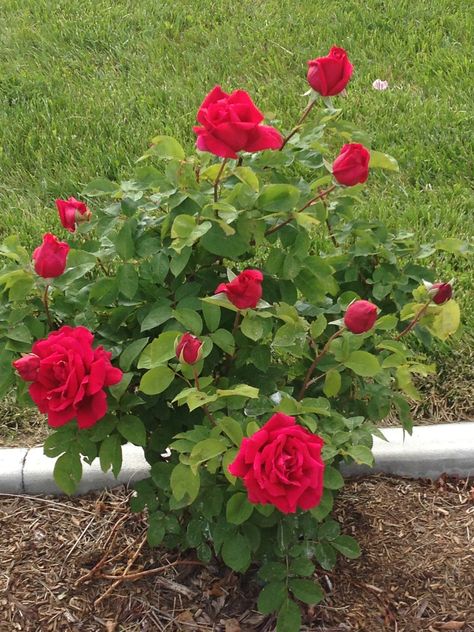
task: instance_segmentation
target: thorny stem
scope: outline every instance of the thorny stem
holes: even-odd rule
[[[312,100],[306,107],[296,125],[291,131],[283,140],[282,144],[279,150],[280,152],[292,137],[298,132],[309,113],[310,113],[316,102],[316,100]]]
[[[49,308],[48,300],[48,296],[49,284],[47,284],[44,291],[43,300],[46,315],[48,323],[50,329],[54,329],[54,323],[53,323]]]
[[[214,202],[218,202],[218,188],[219,182],[223,172],[228,159],[226,158],[225,157],[218,172],[213,186],[214,190]]]
[[[406,334],[410,332],[416,325],[424,314],[431,303],[431,299],[425,303],[422,307],[414,317],[413,319],[405,328],[395,339],[397,341]]]
[[[318,200],[322,199],[330,193],[336,188],[336,185],[333,185],[327,189],[322,191],[316,196],[308,201],[297,213],[302,212],[307,208],[315,204]],[[270,228],[265,231],[265,237],[275,232],[281,228],[288,224],[295,219],[294,215],[284,221]]]
[[[315,358],[306,373],[303,384],[298,395],[297,400],[300,401],[303,397],[306,391],[310,384],[310,381],[316,367],[320,361],[326,354],[329,349],[331,342],[336,338],[341,335],[344,330],[341,328],[332,335],[328,340],[319,354],[317,354]],[[311,346],[314,346],[314,342],[311,340]]]
[[[102,259],[97,258],[97,262],[100,268],[104,273],[107,276],[109,276],[109,273],[105,267],[105,266],[101,260]]]

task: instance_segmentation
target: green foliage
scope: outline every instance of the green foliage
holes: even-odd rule
[[[45,454],[57,458],[54,479],[66,492],[73,493],[82,473],[81,455],[117,476],[122,464],[122,445],[127,441],[143,447],[151,468],[150,478],[137,484],[132,510],[149,512],[149,545],[178,549],[193,548],[204,563],[216,554],[235,572],[245,572],[254,560],[261,563],[260,578],[266,583],[257,599],[260,611],[277,615],[277,631],[298,630],[301,615],[295,600],[314,605],[322,601],[323,591],[312,579],[316,563],[328,571],[335,566],[338,552],[353,560],[361,553],[357,544],[331,516],[335,492],[345,485],[338,466],[345,460],[372,465],[372,435],[378,433],[376,423],[396,409],[406,430],[412,429],[407,400],[419,397],[412,375],[429,375],[435,368],[426,362],[425,353],[436,337],[444,341],[459,326],[459,308],[453,299],[440,306],[432,304],[421,281],[434,278],[430,269],[419,264],[431,252],[462,253],[468,249],[456,240],[444,239],[421,248],[413,234],[392,232],[382,222],[363,219],[356,208],[363,187],[344,188],[333,181],[329,168],[335,145],[366,136],[342,120],[340,111],[327,107],[311,114],[281,152],[259,152],[225,163],[203,153],[188,158],[179,142],[166,134],[155,137],[129,180],[117,184],[106,178],[95,179],[84,192],[96,201],[92,220],[72,239],[67,271],[49,289],[49,310],[55,324],[86,325],[125,373],[121,381],[109,389],[108,413],[94,428],[79,431],[74,421],[59,429],[45,442]],[[320,503],[310,510],[286,516],[271,506],[250,503],[243,481],[228,472],[245,437],[252,437],[275,411],[295,416],[300,425],[323,438],[324,488]],[[16,238],[8,238],[1,248],[0,295],[0,394],[17,382],[19,398],[28,399],[10,364],[50,330],[44,307],[45,282],[32,273],[29,255]],[[254,308],[240,309],[215,289],[248,267],[264,270],[263,297]],[[343,328],[344,311],[356,299],[372,300],[380,309],[375,327],[359,335]],[[175,349],[182,335],[189,331],[203,342],[199,358],[191,367]],[[372,151],[372,166],[394,171],[398,164],[388,155]]]

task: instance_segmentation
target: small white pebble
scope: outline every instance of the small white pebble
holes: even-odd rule
[[[387,89],[388,87],[388,81],[383,80],[379,79],[377,79],[372,83],[372,87],[376,90],[383,91]]]

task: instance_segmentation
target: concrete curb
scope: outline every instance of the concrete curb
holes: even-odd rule
[[[457,423],[415,427],[412,435],[404,434],[402,429],[397,427],[381,429],[387,441],[374,437],[374,446],[375,464],[373,468],[351,464],[342,466],[343,475],[348,477],[359,476],[381,472],[404,477],[437,479],[441,474],[462,477],[474,476],[474,422]],[[53,471],[55,460],[44,456],[42,447],[29,449],[23,448],[0,448],[0,493],[9,494],[62,494],[61,490],[54,484]],[[117,480],[110,472],[104,475],[97,460],[91,466],[84,464],[83,477],[77,491],[79,495],[96,489],[111,488],[121,484],[130,484],[148,476],[149,466],[144,457],[142,448],[127,444],[123,448],[123,464],[121,472]]]

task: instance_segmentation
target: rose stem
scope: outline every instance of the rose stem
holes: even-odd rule
[[[201,406],[204,412],[213,425],[217,426],[218,425],[216,420],[206,404],[204,404]],[[197,391],[200,391],[200,387],[199,380],[196,368],[197,367],[193,366],[193,373],[194,377],[195,387]]]
[[[288,141],[297,133],[301,126],[304,121],[314,106],[317,100],[312,100],[307,106],[303,112],[295,127],[291,131],[283,140],[282,144],[279,150],[280,152],[284,148]]]
[[[315,203],[320,199],[322,199],[330,193],[336,188],[336,185],[332,185],[332,186],[325,190],[321,192],[316,196],[310,200],[300,209],[296,212],[303,212],[307,208]],[[265,231],[265,237],[275,232],[289,223],[294,220],[294,215],[286,220],[272,227]]]
[[[228,159],[224,158],[213,185],[214,191],[214,202],[218,202],[218,188],[219,182],[223,172]]]
[[[345,330],[341,328],[332,335],[328,340],[319,354],[315,358],[306,373],[302,387],[298,395],[297,400],[300,401],[307,389],[313,373],[317,365],[327,352],[332,341],[340,335]],[[313,346],[315,342],[311,341],[311,346]]]
[[[397,341],[403,336],[411,331],[415,326],[424,314],[431,303],[431,299],[426,303],[422,307],[412,320],[405,328],[395,339]]]
[[[52,320],[49,308],[48,299],[48,294],[49,284],[47,284],[44,291],[43,300],[44,305],[47,319],[48,323],[50,329],[54,329],[54,324]]]

